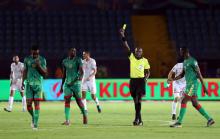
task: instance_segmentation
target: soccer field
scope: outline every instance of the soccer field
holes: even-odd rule
[[[189,103],[188,107],[182,128],[176,128],[174,129],[169,127],[170,119],[171,102],[143,102],[142,109],[142,115],[144,123],[144,126],[134,127],[132,123],[134,116],[133,102],[101,102],[103,111],[101,114],[97,113],[95,105],[92,101],[88,103],[89,115],[89,125],[82,125],[82,116],[74,101],[71,104],[71,126],[64,126],[60,124],[64,121],[63,102],[41,102],[41,108],[39,124],[39,130],[34,132],[30,126],[30,117],[28,113],[21,111],[21,103],[14,103],[14,108],[13,112],[9,113],[3,111],[4,106],[6,106],[7,102],[0,102],[0,139],[72,139],[70,138],[79,139],[88,139],[93,138],[97,139],[106,138],[111,139],[116,138],[120,139],[151,138],[169,138],[188,139],[195,138],[206,139],[219,138],[220,134],[220,110],[219,112],[220,102],[201,102],[202,106],[212,115],[216,122],[215,126],[208,128],[206,126],[206,121]]]

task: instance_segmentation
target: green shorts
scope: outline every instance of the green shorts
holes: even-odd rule
[[[42,86],[40,85],[34,85],[26,84],[25,91],[27,100],[42,100],[43,99],[42,94]]]
[[[197,96],[198,84],[199,84],[198,81],[193,81],[195,82],[187,83],[186,86],[185,94],[187,94],[189,96]]]
[[[81,81],[79,81],[75,83],[71,86],[68,86],[65,82],[64,86],[63,91],[64,89],[64,97],[67,98],[74,96],[74,97],[78,98],[82,98],[81,83]]]

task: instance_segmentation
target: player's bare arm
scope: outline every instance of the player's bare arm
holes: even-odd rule
[[[94,67],[92,70],[93,71],[86,80],[88,81],[93,77],[96,75],[97,71]]]
[[[45,77],[46,75],[47,77],[47,69],[42,67],[40,64],[40,62],[38,58],[36,61],[36,67],[40,74]]]
[[[10,86],[12,83],[13,77],[12,74],[13,76],[13,71],[11,71],[10,74]]]
[[[22,87],[24,87],[24,81],[26,80],[27,76],[27,69],[24,69],[22,75]]]
[[[181,74],[174,78],[172,81],[178,80],[184,77],[185,73],[184,69]]]
[[[63,72],[62,82],[60,90],[60,92],[63,92],[63,87],[66,77],[66,70],[64,66],[62,66],[62,74]]]
[[[175,79],[172,77],[175,77],[175,72],[174,72],[171,70],[168,75],[167,83],[169,84],[173,82],[172,81]]]
[[[127,41],[125,37],[125,30],[124,29],[120,29],[119,32],[122,40],[123,46],[129,55],[131,53],[130,48]]]
[[[149,69],[145,69],[144,72],[145,76],[145,80],[147,80],[149,78],[150,74],[150,70]]]
[[[82,66],[80,66],[79,69],[79,74],[80,72],[78,79],[76,80],[82,80],[84,72]]]
[[[205,86],[202,74],[201,73],[199,66],[196,66],[195,70],[199,79],[206,94],[208,94],[207,88]]]

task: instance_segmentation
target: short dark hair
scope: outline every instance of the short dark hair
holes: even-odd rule
[[[31,50],[39,50],[39,46],[37,44],[33,44],[31,48]]]
[[[189,49],[186,47],[181,47],[182,50],[186,52],[189,52]]]
[[[82,52],[86,52],[85,53],[90,55],[90,51],[89,50],[85,50]]]
[[[135,49],[139,50],[140,48],[143,52],[143,49],[140,47],[135,47]]]
[[[76,51],[76,48],[72,47],[71,47],[67,50],[75,49]]]
[[[177,60],[177,63],[183,63],[184,59],[181,57],[180,56]]]

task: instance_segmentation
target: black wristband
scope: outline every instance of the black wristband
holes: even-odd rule
[[[126,40],[127,42],[126,37],[122,37],[122,41],[125,42]]]

